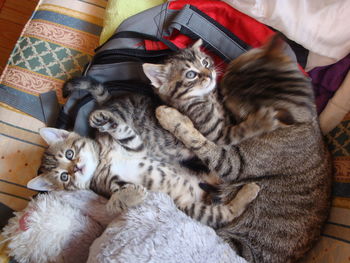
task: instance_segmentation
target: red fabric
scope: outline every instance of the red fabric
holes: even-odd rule
[[[203,0],[177,0],[169,3],[168,9],[178,10],[182,9],[187,4],[192,5],[215,20],[230,31],[244,42],[253,47],[260,47],[274,32],[265,25],[246,15],[240,12],[229,5],[221,1]],[[185,48],[194,42],[188,37],[176,31],[168,38],[166,38],[180,48]],[[152,50],[167,49],[167,46],[162,43],[157,43],[155,46],[155,41],[145,40],[145,46],[146,50]]]
[[[201,11],[209,16],[215,20],[220,24],[229,30],[244,42],[253,47],[258,47],[265,43],[270,36],[274,34],[272,30],[265,25],[246,15],[240,12],[229,5],[221,1],[203,0],[177,0],[169,3],[169,9],[179,10],[183,8],[187,4],[193,5]]]
[[[194,6],[212,18],[230,31],[240,39],[252,47],[259,47],[267,41],[274,32],[265,25],[242,13],[225,3],[220,1],[204,0],[177,0],[169,3],[168,9],[178,10],[182,9],[187,4]],[[175,29],[171,36],[166,38],[179,48],[185,48],[193,44],[193,40],[176,30]],[[145,50],[156,50],[169,49],[166,45],[158,41],[145,40]],[[215,64],[217,67],[218,72],[224,72],[227,65],[219,56],[205,50],[214,60]]]
[[[211,0],[179,0],[175,1],[169,2],[168,8],[174,10],[180,10],[187,4],[194,6],[201,11],[212,18],[217,22],[230,31],[241,40],[250,46],[254,48],[262,46],[275,32],[265,25],[246,15],[235,9],[229,5],[221,1]],[[165,38],[180,48],[185,48],[193,44],[194,40],[176,30],[175,29],[171,36]],[[159,41],[144,40],[145,50],[158,50],[169,49],[166,45]],[[225,71],[227,64],[217,55],[207,50],[203,50],[213,58],[218,72],[222,73]],[[307,74],[300,65],[299,67],[306,76]],[[219,79],[221,78],[221,74],[219,74]]]

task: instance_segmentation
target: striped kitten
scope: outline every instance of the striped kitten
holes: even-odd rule
[[[170,133],[159,126],[154,115],[154,104],[148,97],[138,94],[133,94],[111,98],[102,85],[90,79],[83,78],[69,82],[70,89],[77,88],[90,90],[98,102],[102,104],[100,109],[94,110],[89,119],[90,125],[99,131],[95,140],[82,137],[75,133],[51,128],[43,128],[40,133],[50,146],[44,154],[40,171],[41,175],[31,180],[28,184],[28,188],[44,191],[58,189],[65,189],[69,190],[90,188],[96,192],[110,198],[108,205],[110,211],[118,212],[141,202],[146,194],[144,187],[153,191],[161,191],[170,195],[181,210],[199,221],[215,228],[226,224],[241,214],[249,203],[256,198],[259,188],[255,183],[240,185],[241,189],[232,201],[227,204],[215,205],[208,205],[204,203],[205,192],[199,187],[200,182],[216,183],[218,178],[205,174],[198,174],[178,165],[175,158],[181,156],[176,154],[185,148]]]
[[[227,183],[220,185],[221,193],[219,198],[226,200],[237,191],[236,183],[256,182],[261,188],[258,196],[241,216],[228,225],[217,230],[218,234],[225,240],[230,243],[235,250],[251,262],[296,262],[310,249],[319,237],[330,208],[330,191],[332,171],[330,156],[325,146],[319,127],[312,88],[309,79],[302,74],[295,63],[283,53],[284,43],[276,37],[260,49],[253,49],[231,62],[221,83],[220,90],[224,97],[224,103],[229,112],[239,121],[243,121],[263,107],[273,107],[277,112],[277,118],[288,124],[261,136],[257,136],[233,146],[221,145],[215,137],[211,140],[202,135],[196,128],[201,127],[201,123],[194,118],[190,108],[187,108],[192,121],[175,109],[163,106],[157,109],[157,117],[163,127],[170,131],[209,166],[210,170]],[[223,124],[220,128],[225,135]]]
[[[147,63],[143,64],[143,70],[152,83],[154,90],[165,103],[177,109],[192,120],[195,127],[208,139],[216,143],[223,144],[236,144],[242,141],[274,130],[280,126],[276,116],[277,112],[272,108],[267,106],[261,107],[256,111],[251,113],[249,117],[238,125],[230,125],[230,119],[219,98],[216,86],[216,77],[217,75],[214,63],[210,56],[201,51],[202,40],[200,38],[192,47],[181,50],[162,64],[151,64]]]
[[[128,140],[133,136],[127,128],[120,122],[116,128],[116,116],[108,110],[95,110],[90,117],[90,124],[101,131],[96,140],[83,137],[73,132],[51,128],[41,128],[40,134],[50,147],[45,151],[40,169],[41,174],[30,181],[27,186],[32,189],[41,191],[60,190],[91,189],[97,193],[110,198],[106,208],[113,213],[117,213],[142,202],[147,193],[145,187],[152,191],[161,191],[169,194],[180,209],[195,219],[214,228],[225,225],[241,214],[249,203],[256,198],[260,188],[254,183],[244,185],[235,198],[228,205],[207,205],[203,202],[205,193],[199,186],[200,181],[206,178],[194,174],[182,167],[162,162],[154,158],[150,158],[145,150],[139,150],[142,143],[139,138],[134,140],[125,147],[122,142]]]

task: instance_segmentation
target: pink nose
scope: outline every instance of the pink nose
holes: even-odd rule
[[[73,169],[74,173],[78,171],[82,171],[81,170],[76,164]]]

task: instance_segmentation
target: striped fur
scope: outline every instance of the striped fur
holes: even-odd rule
[[[194,154],[191,152],[171,134],[163,129],[158,125],[154,114],[157,104],[153,99],[147,96],[139,94],[126,94],[115,97],[111,97],[107,89],[100,83],[89,77],[74,78],[65,83],[64,93],[67,94],[76,89],[86,90],[90,92],[94,98],[100,105],[99,110],[111,112],[119,120],[115,120],[115,125],[118,125],[118,136],[123,136],[114,138],[126,148],[136,151],[140,151],[146,149],[149,155],[161,161],[170,162],[174,160],[182,161],[194,158]],[[91,119],[92,126],[97,126],[93,119]],[[136,143],[139,147],[133,147]]]
[[[218,235],[231,244],[233,248],[251,262],[296,262],[308,251],[319,237],[330,208],[330,191],[332,172],[331,160],[320,131],[310,82],[299,70],[296,64],[283,53],[283,43],[278,38],[274,38],[261,49],[253,49],[230,63],[221,84],[221,88],[226,108],[239,121],[245,121],[262,107],[273,107],[277,112],[277,119],[287,124],[274,131],[255,137],[232,146],[223,146],[209,140],[194,127],[191,120],[173,108],[161,107],[157,109],[157,116],[162,126],[171,132],[209,166],[210,170],[218,175],[227,184],[221,184],[220,200],[230,199],[237,192],[237,188],[233,183],[241,183],[256,182],[261,188],[259,195],[241,216],[229,225],[217,230]]]
[[[90,115],[89,124],[99,131],[95,140],[81,137],[76,134],[48,128],[41,133],[50,145],[44,155],[42,164],[40,169],[41,175],[31,183],[32,188],[41,183],[41,191],[46,186],[46,190],[59,189],[65,189],[69,190],[90,188],[98,193],[110,198],[108,205],[109,209],[114,212],[119,212],[142,201],[145,196],[144,187],[152,191],[161,191],[170,195],[178,207],[190,216],[202,222],[215,228],[225,225],[243,213],[247,205],[256,198],[260,188],[254,183],[239,185],[240,189],[236,197],[226,204],[205,204],[205,193],[199,186],[200,182],[216,183],[216,178],[206,174],[196,173],[177,164],[176,160],[185,155],[181,151],[192,154],[168,132],[160,128],[154,115],[154,104],[149,98],[142,95],[133,94],[128,96],[107,99],[104,103],[100,99],[101,106]],[[86,89],[93,88],[96,84],[83,82]],[[67,159],[69,150],[74,152],[71,160]],[[67,181],[62,180],[62,173],[68,173]],[[53,135],[47,134],[48,132],[57,133]],[[50,136],[54,141],[48,139]]]
[[[204,136],[215,143],[224,144],[236,144],[242,141],[274,130],[279,126],[276,117],[277,112],[269,107],[260,107],[259,111],[252,113],[249,120],[239,125],[230,125],[230,119],[228,114],[226,114],[223,104],[220,100],[216,87],[216,77],[217,75],[214,63],[210,56],[200,50],[201,40],[198,40],[192,47],[181,50],[162,64],[144,64],[143,67],[146,76],[150,79],[155,91],[165,103],[175,108],[193,120],[195,128],[199,130]],[[197,76],[194,78],[187,78],[187,73],[191,71],[196,72]]]

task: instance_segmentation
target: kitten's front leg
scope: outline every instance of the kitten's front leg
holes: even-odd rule
[[[143,142],[139,135],[124,121],[122,117],[119,116],[115,113],[107,109],[102,109],[100,110],[96,110],[92,112],[90,116],[89,121],[91,127],[96,128],[101,132],[105,132],[112,136],[120,144],[125,148],[129,150],[136,151],[141,151],[143,148]]]
[[[193,125],[192,121],[186,116],[185,116],[175,109],[165,106],[161,106],[156,109],[156,116],[162,127],[170,132],[179,140],[184,143],[185,146],[196,154],[198,158],[202,160],[205,164],[209,166],[210,170],[217,173],[217,175],[223,179],[229,181],[235,179],[238,175],[241,163],[239,153],[235,151],[235,149],[231,147],[229,148],[218,146],[214,143],[210,141],[199,132]]]
[[[214,148],[214,143],[211,142],[200,133],[194,126],[192,122],[188,117],[184,115],[174,108],[169,107],[165,106],[161,106],[156,109],[156,116],[159,122],[163,128],[167,130],[175,136],[181,141],[185,144],[185,146],[191,150],[196,151],[200,150],[204,145],[209,144]]]
[[[217,142],[220,145],[236,145],[245,140],[255,137],[259,136],[265,133],[271,132],[282,126],[281,122],[277,118],[278,112],[272,107],[262,107],[256,112],[249,115],[248,118],[239,124],[226,127],[226,131],[224,133],[226,136],[221,139],[221,140]]]
[[[120,187],[118,186],[112,187],[112,194],[107,204],[107,211],[111,214],[117,214],[131,207],[133,207],[143,202],[145,198],[146,198],[148,193],[146,189],[142,185],[130,184],[128,183]]]

